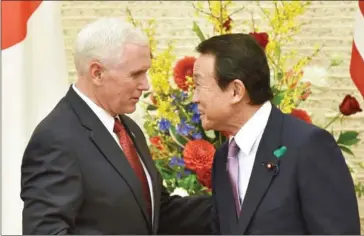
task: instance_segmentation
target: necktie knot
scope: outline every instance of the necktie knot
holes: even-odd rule
[[[234,138],[230,141],[228,151],[228,157],[237,157],[239,151],[239,147],[236,143]]]
[[[115,121],[114,124],[113,132],[118,133],[123,130],[123,126],[118,118],[114,118]]]

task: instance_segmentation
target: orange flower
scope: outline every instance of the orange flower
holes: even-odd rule
[[[292,69],[286,72],[285,71],[284,81],[288,86],[289,84],[289,88],[292,89],[296,87],[298,83],[299,78],[303,76],[303,71],[297,72],[296,72]]]
[[[197,178],[200,183],[204,186],[210,190],[212,186],[211,179],[211,168],[207,168],[209,169],[204,169],[197,172],[196,175],[197,173]]]
[[[311,87],[311,82],[304,82],[303,88],[305,88],[306,89]]]
[[[343,100],[339,107],[341,113],[346,116],[349,116],[362,111],[358,102],[355,97],[354,97],[350,95],[346,95]]]
[[[309,96],[310,94],[311,96],[312,91],[311,93],[311,88],[310,90],[309,88],[305,90],[300,97],[300,100],[301,98],[304,102]]]
[[[307,112],[301,109],[292,109],[291,114],[291,115],[295,117],[303,120],[307,122],[308,123],[312,123],[311,117],[309,116]]]
[[[156,137],[151,137],[150,140],[151,144],[160,150],[163,150],[163,146],[161,138],[158,136],[154,136]]]
[[[212,144],[207,141],[202,139],[197,139],[199,140],[193,140],[188,142],[185,147],[183,152],[183,156],[186,168],[187,168],[197,173],[202,170],[211,169],[214,155],[215,153],[215,148]]]
[[[174,80],[178,87],[183,90],[186,91],[188,90],[189,86],[189,85],[187,82],[186,76],[192,77],[193,71],[194,63],[196,59],[195,57],[183,57],[185,58],[179,60],[176,64],[174,68]]]

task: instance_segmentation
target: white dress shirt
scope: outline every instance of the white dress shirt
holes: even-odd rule
[[[236,143],[240,149],[238,155],[239,164],[238,181],[238,190],[240,198],[241,206],[244,200],[248,186],[258,147],[260,143],[263,133],[268,121],[272,107],[271,103],[268,101],[261,106],[259,110],[251,117],[237,133],[234,138]]]
[[[121,149],[122,149],[121,145],[120,144],[118,136],[113,132],[114,124],[115,122],[113,117],[102,108],[100,107],[96,104],[90,99],[86,96],[73,84],[72,87],[76,93],[80,96],[96,115],[109,132]],[[146,175],[149,187],[151,199],[152,209],[152,223],[154,219],[154,203],[153,188],[150,176],[142,160],[138,154],[140,160]]]

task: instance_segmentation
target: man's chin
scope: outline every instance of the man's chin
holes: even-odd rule
[[[126,114],[131,114],[135,112],[136,110],[136,105],[130,105],[127,107],[125,107],[124,112]]]
[[[202,128],[206,131],[208,131],[212,130],[212,127],[208,124],[207,123],[202,121],[201,124]]]

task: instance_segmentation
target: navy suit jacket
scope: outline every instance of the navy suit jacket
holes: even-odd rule
[[[284,114],[273,106],[270,116],[258,149],[247,191],[239,218],[235,213],[234,200],[226,168],[228,142],[215,152],[212,174],[212,182],[214,206],[213,212],[214,216],[213,228],[215,234],[273,234],[277,235],[288,234],[355,234],[360,235],[360,222],[357,201],[354,189],[353,181],[341,151],[330,133],[313,125],[307,123],[292,116]],[[279,160],[272,152],[282,146],[288,147],[286,152]],[[272,164],[273,168],[267,168],[268,163]]]

